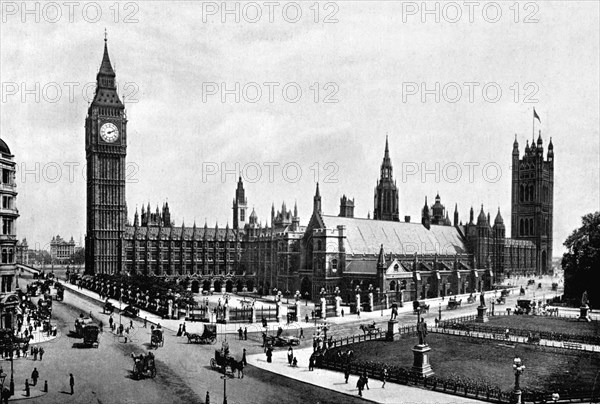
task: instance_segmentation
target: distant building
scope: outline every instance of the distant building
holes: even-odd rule
[[[15,323],[15,315],[17,307],[19,303],[19,299],[15,292],[16,260],[16,246],[17,242],[16,229],[16,221],[19,216],[19,213],[16,207],[16,201],[17,193],[15,181],[16,164],[9,148],[4,141],[0,138],[0,168],[1,172],[0,185],[0,197],[2,200],[2,205],[0,211],[0,219],[2,223],[2,231],[0,234],[0,248],[1,252],[0,271],[0,328],[12,328]]]
[[[59,263],[63,263],[68,261],[75,252],[75,243],[73,237],[67,242],[58,235],[53,237],[50,245],[50,253],[53,261]]]
[[[29,254],[30,256],[29,246],[27,241],[24,237],[22,241],[17,241],[16,248],[17,255],[16,260],[17,264],[29,265]]]

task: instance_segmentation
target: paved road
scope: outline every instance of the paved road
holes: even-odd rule
[[[165,330],[165,346],[153,351],[157,360],[158,374],[156,378],[137,381],[131,379],[130,372],[133,365],[129,354],[147,351],[150,338],[149,329],[143,329],[141,323],[134,323],[134,329],[130,336],[132,342],[125,343],[106,330],[102,336],[99,349],[79,349],[72,347],[78,340],[67,336],[69,328],[73,328],[73,321],[82,312],[88,314],[91,310],[93,317],[108,325],[108,315],[103,315],[100,306],[66,292],[64,302],[54,302],[53,319],[58,323],[61,336],[52,343],[43,344],[47,352],[43,362],[34,362],[28,358],[15,361],[15,376],[17,391],[24,383],[24,378],[29,377],[34,365],[38,367],[41,379],[48,379],[50,390],[48,394],[30,402],[57,403],[203,403],[208,389],[212,402],[222,403],[223,399],[223,381],[220,374],[210,368],[210,360],[214,355],[215,347],[219,347],[224,337],[219,337],[216,345],[187,344],[187,339],[176,337],[172,331]],[[227,381],[227,396],[229,404],[244,403],[297,403],[301,401],[309,403],[358,403],[364,401],[265,371],[249,366],[243,379],[231,379]],[[241,360],[242,348],[246,348],[249,354],[263,352],[257,336],[247,341],[238,341],[229,335],[228,340],[232,354]],[[71,371],[76,376],[76,394],[72,396],[62,393],[68,391],[68,375]],[[128,325],[130,320],[123,317],[123,324]],[[31,278],[24,274],[23,280]],[[120,321],[117,314],[115,320]]]

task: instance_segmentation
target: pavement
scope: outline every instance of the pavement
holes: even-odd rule
[[[358,397],[358,390],[356,383],[358,379],[358,375],[351,375],[346,385],[343,373],[319,368],[309,371],[308,366],[309,358],[313,351],[312,347],[294,350],[294,354],[298,361],[298,367],[290,367],[287,360],[287,350],[277,350],[273,352],[272,363],[267,363],[265,354],[251,355],[247,357],[248,364],[270,372],[285,376],[299,381],[335,391],[346,395]],[[482,401],[469,399],[428,390],[389,382],[382,389],[382,381],[374,379],[369,379],[369,390],[365,389],[363,393],[363,401],[387,404],[410,403],[428,404],[441,403],[478,403]]]
[[[340,325],[361,322],[380,321],[391,318],[391,309],[378,310],[371,312],[360,312],[360,317],[355,314],[350,315],[350,309],[347,305],[342,307],[347,315],[340,317],[332,317],[324,319],[312,319],[308,322],[268,322],[268,330],[280,327],[284,330],[294,330],[297,334],[301,328],[307,329],[327,323]],[[176,332],[181,324],[185,323],[187,333],[203,334],[204,322],[186,322],[182,319],[164,319],[153,313],[141,309],[138,317],[143,321],[145,317],[149,324],[160,325],[165,328]],[[259,333],[265,331],[261,324],[257,323],[238,323],[218,324],[218,334],[237,334],[240,327],[246,327],[249,333]],[[84,288],[80,289],[75,285],[59,280],[65,289],[103,305],[105,301],[100,299],[97,293]],[[435,312],[436,308],[445,308],[446,300],[442,298],[434,298],[421,300],[430,305],[430,312]],[[275,296],[265,296],[255,305],[258,309],[261,302],[264,307],[274,306]],[[300,318],[304,318],[304,316],[314,309],[314,304],[300,304]],[[217,301],[223,299],[224,294],[216,292],[213,296],[207,297],[212,305],[216,305]],[[406,304],[398,309],[398,314],[412,312],[412,304]],[[464,303],[470,294],[456,295],[456,299],[463,299]],[[115,308],[119,308],[119,300],[109,299]],[[472,303],[473,309],[479,303]],[[125,308],[125,304],[120,304]]]

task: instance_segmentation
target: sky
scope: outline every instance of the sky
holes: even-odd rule
[[[106,28],[110,56],[128,115],[127,198],[129,216],[149,202],[153,209],[167,201],[176,225],[232,225],[232,205],[239,170],[243,178],[250,209],[255,209],[263,226],[269,221],[272,203],[279,210],[284,200],[289,210],[297,203],[302,225],[309,221],[316,180],[320,183],[324,213],[337,215],[342,194],[355,199],[357,218],[372,214],[374,193],[387,135],[399,193],[400,214],[418,222],[426,195],[431,205],[438,191],[451,216],[457,203],[461,220],[467,221],[469,207],[502,214],[510,234],[511,153],[516,134],[522,155],[526,143],[541,130],[545,151],[551,136],[555,151],[554,204],[554,256],[564,253],[563,241],[579,224],[582,215],[599,209],[599,3],[595,1],[509,2],[406,2],[396,1],[280,2],[201,2],[175,1],[42,3],[2,1],[0,33],[0,137],[9,145],[17,163],[18,238],[26,237],[31,248],[48,248],[53,234],[79,241],[85,235],[84,121],[102,56]],[[534,107],[542,122],[532,120]]]

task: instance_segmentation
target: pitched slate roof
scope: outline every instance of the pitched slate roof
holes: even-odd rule
[[[420,223],[413,223],[399,222],[321,215],[324,224],[327,229],[335,229],[341,225],[345,226],[345,244],[346,252],[350,254],[367,254],[377,255],[382,244],[386,254],[392,253],[397,254],[414,255],[415,251],[419,255],[451,255],[469,253],[464,239],[456,228],[452,226],[444,226],[432,225],[429,230]]]

